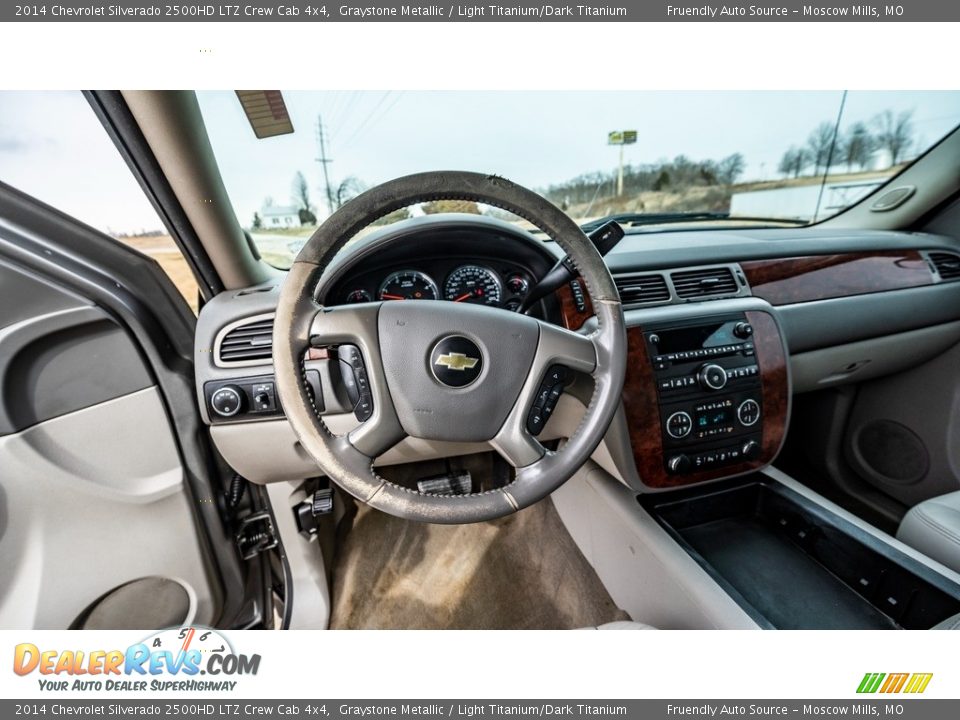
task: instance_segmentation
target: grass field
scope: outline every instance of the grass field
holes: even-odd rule
[[[162,235],[118,238],[119,241],[136,249],[155,260],[169,277],[190,306],[195,314],[198,310],[198,286],[190,268],[179,249],[170,236]]]

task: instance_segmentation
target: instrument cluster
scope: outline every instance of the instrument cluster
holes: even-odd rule
[[[457,262],[456,264],[432,262],[420,267],[412,266],[386,270],[380,273],[369,273],[353,278],[341,295],[341,301],[345,304],[380,301],[427,300],[442,300],[487,305],[514,311],[518,310],[533,284],[533,276],[526,269],[513,263],[484,261]]]

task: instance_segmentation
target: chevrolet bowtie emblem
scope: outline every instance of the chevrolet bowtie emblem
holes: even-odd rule
[[[434,364],[443,366],[451,370],[462,371],[474,368],[480,360],[478,358],[468,357],[465,353],[451,352],[452,353],[438,355]]]

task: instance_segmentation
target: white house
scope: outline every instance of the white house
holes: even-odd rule
[[[261,210],[262,225],[264,229],[279,228],[291,228],[300,226],[299,209],[293,206],[265,205]]]

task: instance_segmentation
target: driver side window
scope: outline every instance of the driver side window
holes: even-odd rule
[[[188,264],[82,94],[76,91],[58,92],[4,92],[0,93],[0,180],[95,228],[156,261],[195,313],[198,307],[198,286]]]

